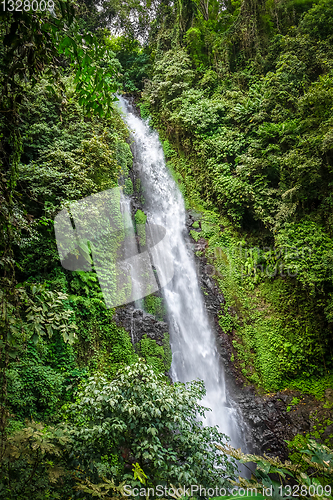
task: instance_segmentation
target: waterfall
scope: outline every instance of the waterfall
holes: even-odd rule
[[[182,195],[166,165],[162,147],[156,132],[151,130],[148,125],[133,112],[129,103],[123,98],[119,96],[119,105],[124,115],[124,119],[131,130],[132,146],[135,162],[135,168],[142,184],[148,223],[156,224],[165,227],[169,238],[171,256],[174,267],[174,278],[162,291],[165,301],[170,329],[170,341],[173,356],[171,370],[172,380],[184,382],[199,379],[204,381],[207,392],[202,404],[213,410],[206,413],[205,425],[219,425],[219,430],[231,438],[231,444],[244,450],[245,438],[245,430],[240,411],[227,390],[222,362],[218,352],[215,335],[209,323],[196,271],[193,253],[187,243],[187,232],[185,224],[185,207]]]

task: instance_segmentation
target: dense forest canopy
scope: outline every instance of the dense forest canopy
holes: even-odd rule
[[[205,256],[214,267],[216,280],[225,298],[218,322],[233,346],[231,358],[245,385],[252,384],[260,394],[293,389],[315,396],[327,413],[332,410],[333,254],[333,0],[130,0],[72,1],[56,0],[52,9],[11,8],[11,2],[2,2],[0,10],[0,220],[1,224],[0,405],[0,497],[6,499],[128,498],[124,485],[138,488],[192,484],[230,489],[237,475],[235,460],[257,462],[257,474],[240,484],[274,486],[275,498],[283,496],[279,486],[288,480],[303,487],[301,497],[308,498],[309,485],[316,487],[315,498],[333,498],[327,486],[332,483],[332,420],[326,414],[311,434],[297,437],[290,444],[290,462],[284,465],[276,458],[249,456],[226,448],[227,437],[196,419],[207,411],[200,403],[205,393],[202,382],[172,384],[167,374],[172,361],[167,332],[162,344],[145,335],[137,344],[115,318],[116,309],[106,309],[96,272],[67,271],[60,262],[54,234],[54,217],[69,203],[121,184],[127,195],[144,196],[130,174],[133,162],[129,131],[114,103],[118,92],[131,95],[142,115],[160,134],[167,163],[189,207],[201,214],[189,232],[195,241],[204,241]],[[166,318],[162,297],[155,293],[145,298],[143,308],[161,322]],[[145,224],[145,214],[139,209],[135,218],[138,227]],[[82,245],[77,256],[90,252]]]

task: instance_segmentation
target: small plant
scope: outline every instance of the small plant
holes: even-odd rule
[[[137,233],[139,237],[140,245],[142,247],[146,245],[146,231],[145,226],[147,218],[147,216],[140,209],[138,210],[137,210],[134,217],[136,229]]]
[[[129,196],[133,194],[134,189],[133,188],[133,184],[131,179],[129,178],[125,180],[124,187],[124,194],[129,195]]]
[[[291,411],[292,407],[297,405],[299,404],[301,400],[299,398],[295,397],[293,397],[292,402],[291,400],[290,405],[287,406],[286,411],[289,412]]]

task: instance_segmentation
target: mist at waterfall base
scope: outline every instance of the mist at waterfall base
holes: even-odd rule
[[[246,431],[241,414],[226,386],[222,361],[218,353],[215,336],[208,319],[196,272],[194,257],[187,243],[187,232],[185,224],[185,204],[181,193],[166,165],[163,150],[157,133],[151,130],[147,124],[133,112],[131,105],[122,97],[118,95],[118,105],[131,132],[134,167],[141,182],[145,201],[144,207],[148,224],[162,225],[166,230],[169,238],[171,255],[165,256],[167,261],[172,259],[174,268],[174,277],[162,290],[167,310],[172,356],[171,377],[173,381],[185,382],[197,379],[204,380],[207,394],[201,404],[213,410],[206,412],[204,424],[209,426],[218,425],[219,430],[230,437],[232,446],[241,448],[245,452]],[[162,262],[159,268],[163,268]]]

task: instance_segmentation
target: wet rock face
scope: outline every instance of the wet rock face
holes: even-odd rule
[[[327,439],[332,432],[333,426],[324,424],[332,419],[332,410],[324,407],[324,402],[316,400],[313,396],[304,394],[297,391],[285,390],[270,396],[239,397],[238,401],[242,408],[244,414],[248,420],[253,422],[252,429],[253,438],[257,444],[257,448],[261,453],[265,453],[269,455],[277,455],[283,460],[287,459],[288,455],[288,450],[285,440],[290,441],[298,434],[305,435],[309,433],[313,435],[318,428],[322,428],[321,440]],[[299,403],[293,404],[296,398]]]
[[[254,391],[247,395],[241,395],[237,399],[238,403],[242,409],[243,414],[250,425],[253,443],[253,452],[260,454],[265,454],[273,456],[279,456],[282,460],[286,460],[288,456],[287,444],[283,441],[288,438],[286,430],[291,425],[286,410],[285,398],[282,399],[276,396],[267,398],[256,396]],[[290,440],[292,437],[289,432]]]
[[[135,309],[133,305],[130,304],[118,309],[114,315],[113,318],[118,326],[121,326],[130,333],[133,345],[140,341],[144,335],[156,341],[157,344],[162,346],[165,333],[168,333],[168,324],[162,321],[158,321],[154,316],[139,309]]]

